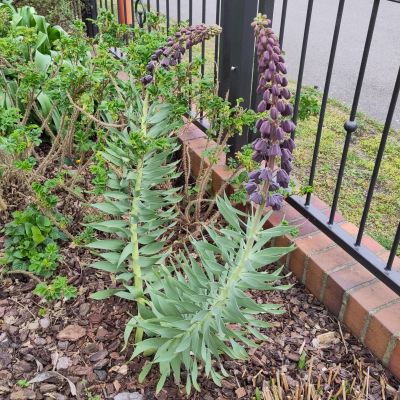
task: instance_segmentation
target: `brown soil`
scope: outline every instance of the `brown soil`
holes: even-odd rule
[[[88,298],[91,293],[109,286],[109,277],[86,267],[82,269],[84,255],[79,249],[69,248],[62,270],[80,289],[79,297],[74,301],[63,304],[59,302],[49,306],[43,303],[38,304],[39,299],[30,292],[36,283],[23,276],[4,277],[0,287],[0,399],[113,399],[115,395],[127,392],[141,394],[143,400],[157,399],[161,400],[187,398],[170,380],[158,396],[154,395],[158,376],[155,370],[144,384],[138,384],[137,377],[145,360],[138,359],[126,364],[131,349],[121,351],[123,344],[123,331],[130,312],[134,312],[134,304],[114,298],[99,303]],[[273,392],[273,386],[280,381],[281,390],[287,394],[306,389],[305,382],[312,382],[316,391],[319,379],[319,399],[344,397],[333,397],[342,386],[348,391],[347,399],[356,397],[356,392],[368,393],[369,399],[394,398],[400,385],[371,354],[367,349],[348,333],[338,323],[313,296],[291,278],[294,287],[286,292],[252,293],[259,302],[283,303],[287,311],[284,315],[272,318],[273,327],[268,331],[270,340],[261,344],[257,350],[250,350],[248,362],[225,361],[224,366],[231,375],[220,388],[204,377],[199,378],[203,391],[190,395],[190,399],[218,400],[241,399],[268,399],[269,391]],[[41,382],[33,384],[23,389],[16,383],[21,380],[28,381],[36,376],[49,378]],[[324,333],[325,344],[313,344],[313,339]],[[68,381],[63,378],[68,378],[77,389],[77,397],[72,396]],[[59,374],[42,375],[47,371],[55,371]],[[255,397],[256,386],[260,393]],[[290,398],[282,394],[280,398]]]

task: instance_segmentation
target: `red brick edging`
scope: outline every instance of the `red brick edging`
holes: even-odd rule
[[[280,212],[275,212],[268,222],[268,226],[276,226],[284,219],[298,228],[299,234],[294,240],[297,249],[285,259],[285,264],[300,281],[364,344],[371,350],[394,375],[400,379],[400,297],[380,281],[293,208],[287,203]],[[192,124],[184,126],[179,136],[182,143],[188,147],[191,158],[192,174],[198,175],[203,151],[207,142],[205,133]],[[226,167],[225,160],[221,159],[218,165],[213,168],[212,181],[213,189],[216,193],[223,183],[230,179],[231,173]],[[388,256],[388,251],[370,237],[366,236],[362,243],[384,260]],[[336,220],[343,229],[354,236],[357,232],[357,227],[339,215]],[[321,211],[328,213],[328,205],[314,196],[313,205]],[[286,236],[276,239],[275,244],[284,246],[294,241],[292,237]],[[393,268],[400,271],[400,258],[396,257]]]

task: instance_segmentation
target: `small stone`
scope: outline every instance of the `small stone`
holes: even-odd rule
[[[124,393],[117,394],[114,398],[114,400],[143,400],[143,396],[141,393],[137,392],[130,393],[128,392],[122,392]]]
[[[72,362],[70,358],[68,357],[60,357],[57,362],[56,370],[64,370],[69,368],[72,364]]]
[[[40,318],[39,323],[40,327],[44,330],[48,329],[50,325],[50,319],[46,317],[45,317],[41,319]]]
[[[79,310],[79,315],[83,317],[87,315],[89,313],[91,306],[89,303],[84,303],[80,305]]]
[[[40,393],[44,394],[48,393],[53,392],[57,389],[57,386],[53,384],[46,383],[41,385],[40,385],[39,389]]]
[[[19,329],[17,329],[19,328],[13,325],[11,325],[8,327],[8,331],[12,337],[13,336],[16,335]]]
[[[53,396],[55,400],[67,400],[67,397],[59,393],[53,393],[52,396]]]
[[[12,393],[10,397],[10,400],[32,400],[36,399],[36,395],[34,391],[30,389],[24,389],[26,390],[17,391]]]
[[[94,370],[94,372],[99,380],[101,381],[105,381],[107,378],[107,372],[103,370],[99,369],[95,369],[97,370]]]
[[[78,325],[69,325],[57,334],[57,338],[60,340],[65,341],[73,341],[73,342],[78,340],[86,335],[86,329]]]

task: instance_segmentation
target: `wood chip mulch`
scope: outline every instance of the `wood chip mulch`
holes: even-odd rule
[[[65,400],[70,399],[162,400],[186,398],[183,389],[179,390],[170,379],[159,395],[154,394],[158,376],[155,370],[144,384],[138,384],[137,377],[145,360],[141,359],[126,363],[130,353],[121,350],[123,345],[123,330],[131,312],[135,312],[133,303],[114,298],[99,303],[88,298],[91,293],[105,288],[109,283],[109,277],[89,268],[77,268],[78,249],[69,249],[68,262],[63,272],[80,285],[80,294],[76,300],[65,304],[59,302],[47,307],[31,293],[34,283],[27,277],[5,276],[0,284],[0,400],[47,399]],[[249,349],[249,360],[244,363],[225,359],[224,367],[232,376],[223,381],[221,389],[204,377],[199,377],[203,392],[193,394],[188,398],[197,400],[266,399],[276,391],[282,391],[270,399],[294,399],[307,398],[305,382],[312,383],[312,391],[318,389],[318,398],[313,391],[309,398],[333,399],[358,398],[352,393],[368,393],[368,399],[395,399],[400,384],[377,360],[369,351],[345,330],[314,297],[292,278],[288,278],[295,286],[286,292],[251,293],[258,301],[283,304],[287,312],[283,315],[268,319],[274,326],[267,331],[270,340],[260,344],[259,349]],[[23,388],[20,383],[33,380],[37,382]],[[349,394],[345,397],[340,393],[341,387]]]

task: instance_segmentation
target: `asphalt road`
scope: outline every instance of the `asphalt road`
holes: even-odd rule
[[[385,120],[397,73],[400,63],[400,3],[382,0],[380,6],[359,106],[360,110],[382,122]],[[353,98],[370,16],[373,0],[346,0],[332,80],[330,96],[351,105]],[[317,86],[323,90],[338,4],[338,0],[315,0],[314,4],[303,84]],[[288,0],[288,6],[284,42],[283,46],[286,53],[289,77],[293,79],[297,78],[304,27],[308,0]],[[214,23],[216,16],[216,0],[207,0],[206,23]],[[202,22],[202,0],[193,0],[193,23]],[[282,0],[276,0],[273,27],[278,33],[282,6]],[[189,0],[181,0],[181,19],[188,19]],[[392,126],[400,129],[400,99],[394,115]],[[170,18],[177,18],[177,1],[170,0]],[[161,10],[165,10],[166,0],[160,0]],[[155,0],[150,1],[155,5]]]

